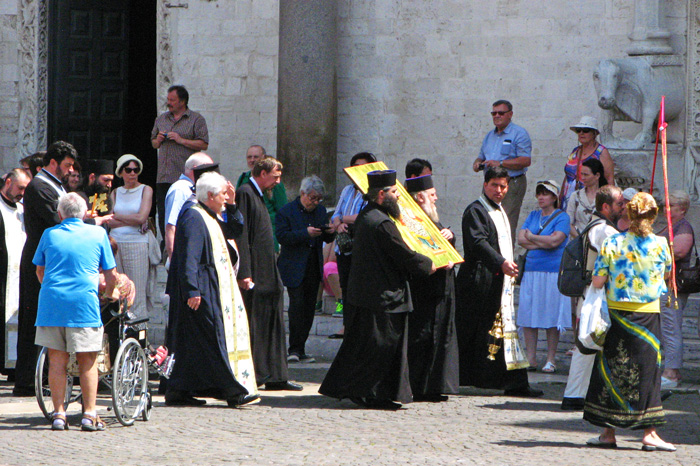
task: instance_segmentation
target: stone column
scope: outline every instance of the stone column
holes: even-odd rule
[[[322,178],[329,200],[335,193],[337,134],[337,92],[336,77],[337,43],[337,6],[335,1],[321,0],[280,0],[280,9],[277,153],[277,158],[285,165],[283,179],[290,199],[295,197],[301,180],[304,176],[315,174]]]
[[[669,41],[671,34],[665,27],[663,23],[664,10],[663,5],[663,0],[635,0],[634,17],[634,24],[632,32],[629,37],[632,43],[628,51],[628,55],[646,55],[669,54],[673,52]]]

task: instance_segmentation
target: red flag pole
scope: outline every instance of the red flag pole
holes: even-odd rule
[[[662,158],[665,204],[665,209],[669,239],[669,246],[672,260],[671,283],[671,290],[674,301],[674,307],[678,307],[677,300],[677,285],[675,277],[676,271],[676,265],[674,257],[674,240],[673,227],[671,218],[668,179],[667,148],[667,141],[666,132],[667,124],[665,121],[665,96],[662,96],[658,130],[661,136]],[[669,295],[669,306],[671,298]]]

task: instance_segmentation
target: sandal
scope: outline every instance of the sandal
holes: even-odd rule
[[[92,416],[84,413],[83,417],[83,421],[81,424],[81,431],[88,431],[92,432],[97,431],[105,431],[105,425],[99,416]],[[87,423],[85,422],[87,419]]]
[[[51,430],[68,430],[69,428],[65,414],[61,414],[54,413],[52,416],[52,423]]]
[[[542,372],[545,373],[555,373],[557,369],[554,363],[548,361],[542,369]]]

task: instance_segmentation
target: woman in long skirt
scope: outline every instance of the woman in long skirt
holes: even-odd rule
[[[584,419],[604,429],[601,435],[588,441],[588,445],[603,448],[616,448],[615,428],[645,429],[641,448],[646,451],[675,451],[675,447],[658,436],[656,428],[666,423],[660,395],[661,363],[660,340],[659,298],[666,289],[665,279],[671,270],[671,254],[666,240],[651,233],[651,227],[659,210],[652,196],[646,193],[638,193],[627,205],[631,225],[628,232],[614,235],[605,240],[595,264],[592,284],[596,289],[605,286],[611,324],[602,351],[597,354],[584,407]]]

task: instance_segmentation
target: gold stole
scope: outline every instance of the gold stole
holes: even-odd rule
[[[517,331],[514,306],[513,302],[514,278],[504,274],[504,278],[502,290],[500,311],[503,324],[503,348],[506,365],[508,370],[530,367],[519,340]],[[496,208],[482,195],[479,200],[486,210],[496,226],[500,253],[506,260],[513,261],[513,253],[510,224],[507,216],[500,205]]]
[[[249,335],[249,329],[246,312],[228,251],[226,242],[219,225],[200,205],[194,205],[193,209],[200,213],[206,225],[212,244],[212,253],[219,283],[219,294],[225,333],[226,344],[230,367],[237,381],[247,389],[250,394],[258,394]]]

